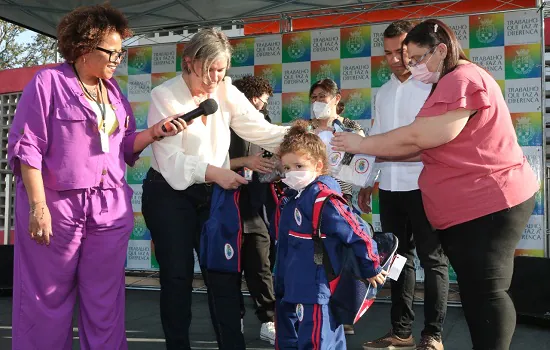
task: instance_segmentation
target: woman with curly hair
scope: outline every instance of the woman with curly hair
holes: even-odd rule
[[[58,27],[59,51],[67,61],[57,67],[40,70],[24,90],[9,134],[8,155],[10,165],[16,176],[15,231],[16,236],[13,298],[12,349],[71,349],[73,338],[72,323],[73,311],[77,295],[79,299],[79,336],[81,349],[127,349],[124,324],[125,302],[124,267],[129,236],[133,228],[132,191],[124,179],[126,164],[132,166],[143,149],[155,140],[176,134],[187,126],[184,122],[172,121],[175,126],[171,132],[162,132],[163,120],[148,129],[138,133],[130,105],[112,77],[115,70],[123,58],[122,40],[132,35],[126,19],[119,11],[107,5],[78,8],[64,17]]]

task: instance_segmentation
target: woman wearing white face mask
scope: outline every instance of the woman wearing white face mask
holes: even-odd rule
[[[504,350],[509,348],[515,325],[516,316],[513,303],[507,293],[512,277],[514,252],[534,207],[534,195],[539,189],[539,184],[518,143],[508,107],[497,82],[486,71],[467,60],[453,31],[440,20],[426,20],[411,30],[404,41],[413,78],[435,85],[414,123],[386,133],[364,138],[351,134],[342,133],[335,136],[333,143],[336,149],[353,153],[363,153],[385,157],[410,158],[420,154],[424,167],[419,183],[427,216],[439,235],[444,250],[457,274],[462,304],[470,331],[474,349]]]
[[[335,120],[339,120],[346,128],[352,129],[364,136],[364,133],[361,126],[356,121],[340,116],[338,112],[339,110],[343,111],[343,104],[340,104],[341,100],[340,90],[335,82],[332,79],[326,78],[325,79],[318,81],[311,86],[309,93],[311,105],[311,117],[313,129],[328,130],[333,130],[333,124]]]
[[[333,124],[336,119],[345,127],[352,130],[362,136],[366,136],[360,124],[353,120],[340,116],[337,111],[339,110],[343,111],[344,107],[341,101],[340,91],[337,85],[332,79],[327,78],[314,83],[311,87],[309,92],[311,105],[311,125],[316,132],[327,130],[334,131]],[[341,187],[344,196],[351,204],[352,189],[352,185],[341,181],[337,180]],[[346,334],[353,334],[353,329],[346,326]]]

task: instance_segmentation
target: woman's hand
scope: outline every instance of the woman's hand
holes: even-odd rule
[[[179,119],[174,117],[167,117],[156,124],[149,128],[152,138],[157,141],[162,139],[165,137],[173,136],[181,132],[187,128],[191,123],[192,125],[193,120],[187,123],[183,119]],[[164,125],[164,129],[167,131],[162,130]]]
[[[208,165],[205,176],[206,181],[210,182],[214,182],[223,188],[227,190],[234,190],[241,186],[241,185],[248,184],[248,181],[243,177],[231,170]]]
[[[34,204],[30,206],[29,221],[29,230],[31,237],[31,239],[35,240],[38,244],[43,244],[50,245],[50,237],[53,236],[52,230],[51,219],[51,215],[45,201]]]
[[[339,151],[344,151],[348,153],[355,154],[365,153],[361,151],[361,143],[365,138],[362,136],[354,133],[348,132],[339,132],[334,134],[334,136],[331,141],[334,150]]]
[[[382,270],[379,274],[373,277],[367,279],[371,285],[375,288],[379,285],[383,285],[388,274],[385,270]]]
[[[258,153],[258,154],[246,157],[245,164],[246,167],[252,170],[260,173],[265,174],[272,172],[275,167],[275,162],[268,158],[262,158],[263,152]]]

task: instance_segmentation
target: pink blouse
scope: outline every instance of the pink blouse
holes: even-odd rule
[[[433,93],[427,100],[417,117],[436,117],[460,108],[476,111],[456,138],[446,144],[422,151],[423,170],[419,179],[419,186],[422,192],[425,210],[429,220],[435,229],[443,229],[481,217],[519,204],[530,198],[538,191],[540,186],[518,143],[509,110],[502,94],[500,86],[486,71],[474,64],[464,64],[459,66],[441,79]]]

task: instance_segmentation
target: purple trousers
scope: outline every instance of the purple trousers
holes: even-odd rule
[[[124,268],[129,237],[133,227],[133,213],[131,203],[131,190],[127,184],[123,188],[70,190],[58,192],[46,188],[46,199],[52,218],[53,237],[49,246],[37,244],[28,233],[29,209],[28,199],[22,180],[18,178],[16,191],[15,214],[15,245],[12,332],[12,350],[64,350],[72,348],[73,336],[72,318],[77,295],[79,302],[78,329],[81,350],[116,350],[127,349],[125,330],[125,279]]]

